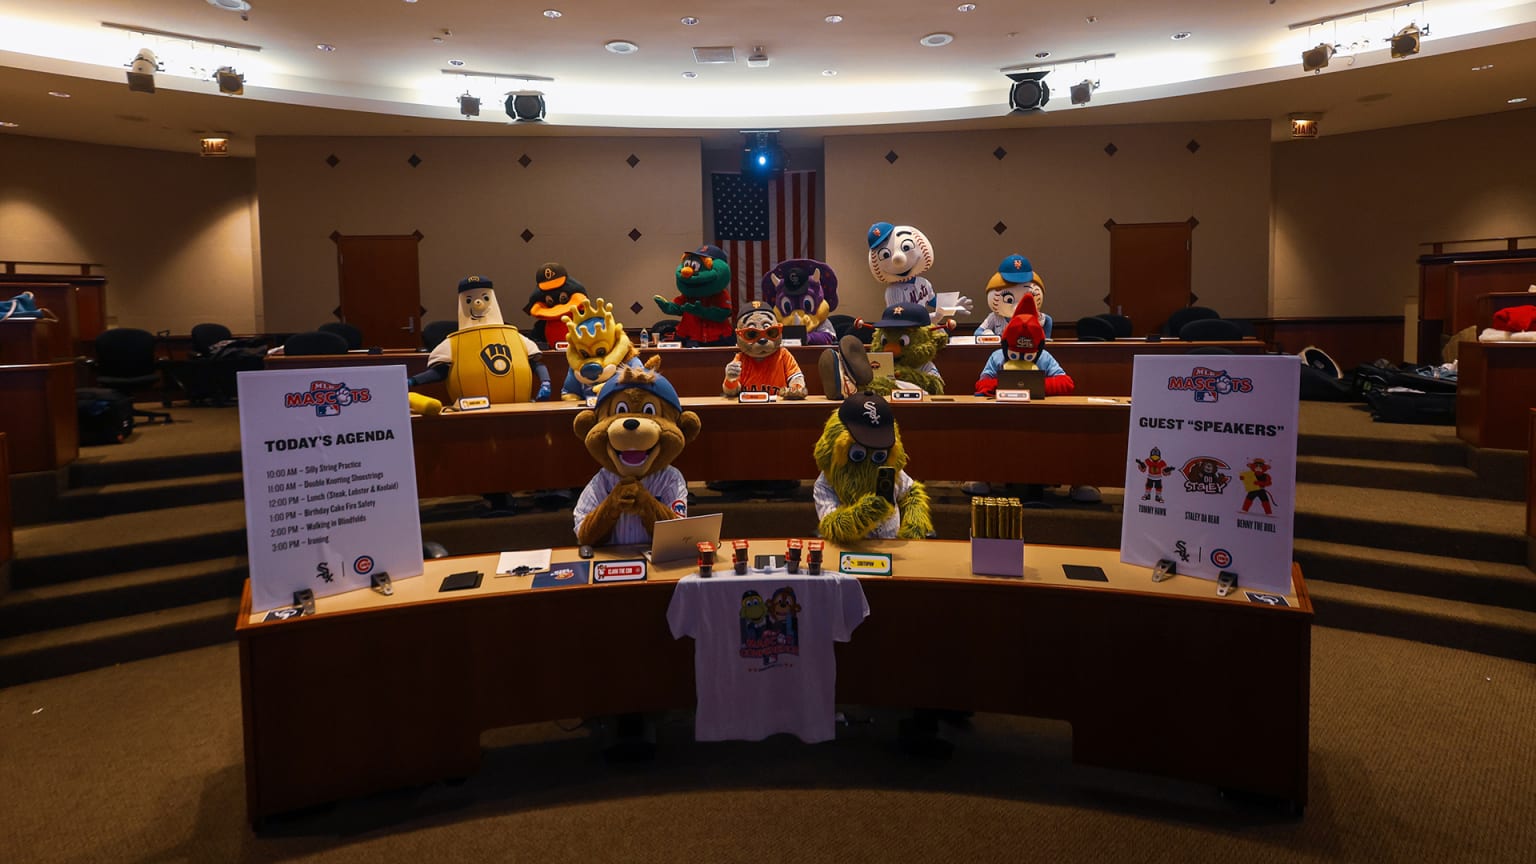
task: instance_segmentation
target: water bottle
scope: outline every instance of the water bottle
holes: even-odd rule
[[[640,344],[641,348],[648,348],[651,343],[650,334],[648,330],[642,329],[640,336]]]

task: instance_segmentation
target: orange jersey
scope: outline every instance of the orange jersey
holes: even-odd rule
[[[741,374],[736,384],[742,392],[754,391],[775,393],[786,388],[792,380],[803,375],[797,362],[789,350],[781,348],[773,354],[758,360],[738,351],[734,359],[741,364]]]

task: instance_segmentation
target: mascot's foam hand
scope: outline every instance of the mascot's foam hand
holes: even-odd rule
[[[976,381],[974,389],[974,395],[978,397],[984,397],[991,398],[995,396],[998,382],[997,376],[983,376]],[[1047,391],[1049,394],[1049,387]]]
[[[920,484],[913,484],[911,489],[900,499],[901,518],[897,536],[901,539],[924,539],[932,533],[933,529],[931,515],[930,500],[925,488]]]
[[[439,414],[444,406],[440,400],[415,392],[408,392],[409,411],[413,414],[431,416]]]
[[[540,402],[549,400],[551,395],[551,384],[547,379],[541,382],[534,401]]]
[[[678,304],[671,301],[656,293],[652,298],[663,313],[675,316],[683,314],[684,308]]]
[[[1070,375],[1062,374],[1045,378],[1044,387],[1047,396],[1064,396],[1073,393],[1076,385]]]

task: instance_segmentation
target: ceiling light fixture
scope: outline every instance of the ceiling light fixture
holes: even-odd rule
[[[698,73],[690,70],[691,71],[685,71],[680,74],[686,79],[694,79],[698,77]]]
[[[208,37],[115,22],[103,21],[100,26],[143,36],[157,37],[178,42],[186,42],[241,51],[258,52],[263,51],[262,46]]]
[[[1085,105],[1091,101],[1092,92],[1099,88],[1099,82],[1091,79],[1085,79],[1079,83],[1072,85],[1069,90],[1071,105]]]
[[[451,66],[460,67],[465,66],[465,61],[458,59],[451,59],[448,61]]]
[[[1514,97],[1506,100],[1507,104],[1518,104],[1526,102],[1528,97]]]
[[[250,3],[245,0],[207,0],[208,4],[222,10],[242,13],[243,16],[250,11],[252,7]]]
[[[634,53],[639,50],[639,46],[635,43],[625,40],[612,40],[604,44],[604,48],[611,53],[622,55],[626,55]]]
[[[1302,67],[1304,72],[1319,72],[1328,65],[1331,58],[1335,52],[1333,45],[1324,42],[1317,45],[1317,46],[1302,53]]]
[[[954,36],[948,33],[938,32],[925,35],[918,40],[920,44],[926,47],[942,47],[951,44],[954,40]]]
[[[243,95],[245,79],[243,75],[239,73],[231,66],[223,66],[216,71],[215,78],[220,92],[227,95]]]
[[[1051,55],[1051,51],[1040,51],[1036,52],[1034,56],[1038,59],[1046,59]]]
[[[544,120],[546,115],[546,106],[544,94],[540,91],[524,90],[508,94],[505,104],[505,109],[508,116],[518,122],[540,122]]]
[[[956,8],[957,12],[964,13],[975,11],[977,7],[975,3],[961,3]]]
[[[155,93],[155,74],[161,68],[154,52],[147,48],[139,50],[134,58],[128,65],[128,70],[126,74],[128,89],[133,92]]]
[[[1192,34],[1187,31],[1180,31],[1171,35],[1170,38],[1175,41],[1182,41],[1190,38]]]
[[[53,97],[66,99],[71,98],[71,94],[63,91],[51,91],[47,94]]]
[[[1024,113],[1040,110],[1048,103],[1050,96],[1049,87],[1043,79],[1051,70],[1039,70],[1040,71],[1017,72],[1006,74],[1014,83],[1010,88],[1009,105],[1011,112]]]
[[[765,52],[764,46],[753,46],[753,53],[747,56],[746,65],[750,68],[767,68],[771,62],[769,57]]]
[[[1477,66],[1471,67],[1471,71],[1475,72],[1484,71],[1494,68],[1494,64],[1484,64]]]
[[[468,117],[479,116],[481,101],[479,97],[474,96],[467,91],[465,93],[457,97],[460,112],[463,116]]]
[[[547,9],[542,12],[544,17],[552,20],[562,18],[563,14],[560,10],[554,9]]]
[[[20,125],[14,122],[8,121],[0,121],[0,128],[16,128]]]
[[[838,71],[834,69],[824,69],[821,74],[827,77],[833,77],[837,75]]]
[[[699,22],[699,18],[691,16],[687,16],[680,19],[680,23],[686,26],[696,26]]]
[[[317,43],[315,46],[317,50],[328,53],[336,51],[336,45],[325,43]]]
[[[831,24],[843,23],[844,19],[843,15],[833,14],[825,17],[824,22]]]
[[[1400,59],[1419,54],[1421,39],[1421,30],[1411,21],[1407,26],[1398,31],[1390,40],[1390,54],[1393,59]]]

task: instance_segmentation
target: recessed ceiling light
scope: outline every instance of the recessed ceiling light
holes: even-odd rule
[[[71,93],[60,91],[48,91],[48,95],[58,98],[71,98]]]
[[[317,43],[315,46],[317,50],[328,53],[336,51],[336,45],[325,43]]]
[[[223,10],[237,12],[248,12],[251,8],[250,3],[243,0],[207,0],[208,4]]]
[[[1086,23],[1093,24],[1097,22],[1098,20],[1097,16],[1091,15],[1085,17]]]
[[[635,53],[639,50],[639,46],[635,43],[624,40],[612,40],[604,44],[605,49],[609,52],[622,55]]]
[[[543,16],[551,20],[563,17],[563,13],[559,10],[555,9],[548,9],[543,11]]]
[[[440,36],[435,36],[431,38],[432,42],[436,44],[444,44],[444,38]]]
[[[834,69],[824,69],[821,74],[827,77],[833,77],[837,75],[838,71]]]
[[[19,126],[19,124],[14,122],[8,121],[0,121],[0,127],[7,128],[15,128]]]
[[[694,71],[685,71],[680,74],[686,79],[694,79],[698,77],[698,73]]]
[[[1493,68],[1493,64],[1485,64],[1477,66],[1471,67],[1471,71],[1477,72],[1480,71],[1485,71]]]
[[[924,36],[919,39],[919,43],[926,47],[940,47],[948,45],[954,41],[954,37],[952,34],[939,32],[941,33],[932,33]]]
[[[961,3],[955,9],[959,12],[964,13],[975,11],[977,5],[973,3]]]
[[[451,66],[460,67],[465,65],[465,61],[458,59],[451,59],[448,61]]]
[[[1189,38],[1192,34],[1186,31],[1181,31],[1171,35],[1170,38],[1175,41],[1181,41]]]
[[[411,4],[415,4],[418,0],[404,0],[405,3]]]
[[[843,16],[836,14],[825,16],[825,23],[834,24],[840,23],[844,20]]]
[[[1507,104],[1516,104],[1523,103],[1527,101],[1527,97],[1517,97],[1511,98],[1507,100]]]
[[[698,24],[700,20],[696,17],[688,16],[680,18],[680,23],[686,26],[693,26]]]
[[[1034,56],[1038,59],[1043,59],[1047,58],[1052,54],[1048,51],[1039,51]]]

